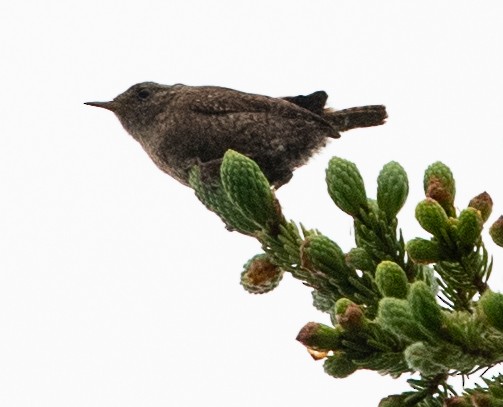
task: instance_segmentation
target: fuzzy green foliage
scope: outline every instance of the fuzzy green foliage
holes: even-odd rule
[[[361,210],[366,208],[367,204],[367,198],[364,183],[360,173],[355,164],[346,160],[336,157],[330,160],[328,168],[326,172],[326,177],[329,195],[337,206],[343,211],[352,216],[358,216]]]
[[[431,198],[426,198],[425,200],[419,203],[416,207],[416,218],[423,229],[430,233],[439,241],[447,246],[451,246],[452,243],[450,233],[451,226],[447,215],[443,207],[435,200]]]
[[[447,260],[441,256],[443,256],[444,252],[440,243],[436,240],[429,240],[421,238],[414,238],[407,243],[406,248],[408,254],[412,261],[418,264],[428,264],[435,263],[441,260]]]
[[[467,375],[493,366],[503,361],[503,295],[490,290],[487,283],[493,263],[485,248],[481,236],[493,206],[490,196],[485,192],[472,199],[467,207],[457,213],[454,201],[456,190],[453,174],[445,164],[438,161],[427,168],[424,178],[425,199],[416,206],[416,218],[425,231],[425,236],[414,238],[405,243],[398,225],[397,214],[404,205],[409,189],[406,171],[396,162],[385,164],[377,179],[377,198],[369,198],[356,164],[337,157],[330,161],[326,174],[328,193],[338,208],[353,218],[355,246],[346,252],[331,238],[286,220],[282,214],[281,207],[260,168],[251,159],[230,150],[223,159],[220,182],[206,183],[197,167],[192,170],[190,180],[198,198],[224,221],[228,228],[256,238],[265,252],[247,261],[240,282],[250,293],[265,293],[275,288],[286,271],[312,289],[314,307],[330,315],[332,326],[309,321],[296,336],[315,359],[323,358],[326,374],[342,379],[363,368],[396,377],[405,374],[418,374],[417,378],[408,380],[412,390],[383,398],[379,406],[460,406],[503,405],[503,380],[498,377],[459,396],[447,382],[452,375]],[[503,246],[503,216],[490,227],[489,233],[497,245]]]
[[[385,297],[405,298],[407,294],[408,284],[406,275],[402,268],[396,263],[389,261],[383,261],[376,267],[375,280],[381,294]]]
[[[383,167],[377,179],[377,201],[378,205],[384,212],[389,220],[393,221],[400,210],[403,206],[408,196],[408,180],[406,172],[401,165],[396,162],[390,162]]]
[[[457,220],[456,228],[457,238],[460,248],[466,247],[469,252],[475,245],[480,237],[483,227],[484,221],[480,211],[471,207],[469,207],[461,211]]]
[[[491,290],[487,290],[481,298],[479,302],[481,308],[483,312],[486,316],[489,323],[494,327],[503,333],[503,294],[499,293],[492,292]]]
[[[199,200],[210,210],[218,215],[230,230],[236,230],[247,235],[252,235],[261,229],[256,225],[253,221],[246,217],[237,206],[235,206],[220,183],[208,185],[202,179],[199,167],[194,167],[191,172],[189,178],[189,182],[194,189]]]
[[[228,150],[225,155],[221,167],[221,178],[223,187],[231,201],[243,214],[247,218],[256,224],[259,228],[268,229],[272,225],[278,222],[278,214],[276,210],[275,198],[268,181],[256,163],[243,155],[232,150]]]

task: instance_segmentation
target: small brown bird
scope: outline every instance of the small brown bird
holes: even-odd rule
[[[279,188],[291,179],[293,170],[302,165],[317,151],[326,144],[327,138],[340,138],[339,133],[353,128],[374,126],[383,124],[387,116],[385,107],[381,105],[358,107],[336,111],[324,107],[328,96],[323,90],[304,96],[276,98],[242,92],[222,87],[208,86],[193,87],[179,84],[169,86],[150,82],[136,84],[110,102],[89,102],[85,104],[107,109],[115,113],[124,127],[140,144],[159,168],[182,183],[188,185],[189,170],[195,165],[199,165],[209,178],[217,173],[224,154],[228,149],[233,149],[255,160],[273,186]]]

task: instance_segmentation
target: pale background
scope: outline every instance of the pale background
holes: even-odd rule
[[[82,105],[86,101],[111,99],[136,82],[150,80],[162,83],[211,84],[275,96],[305,94],[322,88],[330,94],[329,105],[339,108],[368,104],[386,104],[390,118],[385,126],[348,132],[300,170],[278,194],[287,217],[319,229],[347,250],[352,247],[351,221],[331,204],[323,177],[330,156],[337,155],[358,163],[370,194],[375,197],[375,180],[381,167],[390,160],[400,161],[410,175],[411,196],[401,215],[405,237],[426,236],[413,219],[415,203],[422,198],[422,172],[432,162],[440,159],[451,167],[458,181],[457,207],[464,208],[471,197],[487,189],[496,203],[491,223],[503,212],[503,194],[501,181],[503,80],[501,2],[497,1],[224,1],[48,1],[1,2],[0,7],[0,115],[0,405],[5,406],[331,406],[343,404],[375,406],[382,396],[407,389],[402,380],[394,381],[372,372],[360,372],[345,380],[331,379],[294,338],[307,321],[328,322],[327,316],[312,309],[309,289],[287,277],[276,291],[264,296],[248,295],[239,284],[240,267],[261,248],[254,240],[225,230],[219,219],[204,208],[190,191],[158,170],[110,112]],[[487,243],[497,262],[491,286],[502,289],[502,251]]]

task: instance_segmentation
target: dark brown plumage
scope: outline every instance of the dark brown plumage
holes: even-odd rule
[[[271,183],[277,188],[289,181],[294,169],[302,165],[317,151],[326,144],[327,138],[339,138],[339,132],[358,127],[381,125],[387,117],[384,106],[368,106],[337,111],[324,108],[328,95],[322,90],[306,96],[278,98],[246,93],[226,88],[210,86],[191,87],[179,84],[171,86],[145,82],[133,86],[110,102],[88,102],[89,105],[105,108],[114,112],[124,127],[142,146],[159,168],[184,184],[188,185],[188,175],[191,167],[198,163],[209,175],[217,171],[224,153],[229,149],[233,149],[255,160]]]

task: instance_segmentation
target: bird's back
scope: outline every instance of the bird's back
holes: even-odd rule
[[[166,109],[156,121],[162,125],[158,133],[158,145],[148,154],[159,155],[155,161],[171,168],[184,168],[178,177],[187,180],[189,167],[193,164],[189,159],[196,157],[203,162],[221,159],[228,149],[236,150],[255,160],[272,183],[279,185],[287,178],[291,177],[291,172],[306,161],[315,151],[325,145],[327,137],[339,137],[336,129],[321,117],[313,112],[283,99],[246,93],[226,88],[208,86],[194,87],[175,85],[170,93],[170,99]]]

